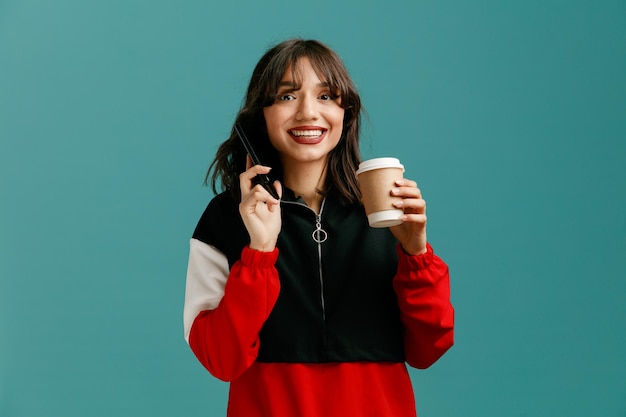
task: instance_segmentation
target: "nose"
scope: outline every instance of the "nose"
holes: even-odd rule
[[[317,111],[315,98],[307,94],[300,98],[298,107],[296,115],[296,120],[313,120],[317,119]]]

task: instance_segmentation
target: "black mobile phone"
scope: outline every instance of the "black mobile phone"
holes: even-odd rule
[[[235,129],[240,139],[243,144],[246,151],[250,157],[254,165],[263,165],[260,161],[253,149],[240,124],[236,122]],[[262,185],[262,187],[266,190],[276,199],[280,199],[273,185],[271,180],[267,174],[257,174],[255,182]]]

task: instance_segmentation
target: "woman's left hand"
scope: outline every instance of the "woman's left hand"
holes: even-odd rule
[[[404,251],[412,255],[416,255],[426,253],[426,224],[427,220],[426,215],[426,203],[416,182],[408,179],[403,179],[396,181],[396,187],[391,190],[391,195],[402,198],[402,200],[394,203],[395,207],[404,211],[404,215],[402,217],[403,223],[399,225],[390,227],[391,231],[403,247]]]

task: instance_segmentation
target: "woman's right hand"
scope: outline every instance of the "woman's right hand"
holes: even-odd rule
[[[274,198],[260,185],[254,185],[253,180],[256,175],[269,173],[271,168],[260,165],[253,166],[248,156],[247,165],[247,170],[240,175],[241,202],[239,206],[240,213],[245,226],[250,236],[250,248],[265,252],[270,252],[274,250],[281,227],[281,216],[280,201]],[[282,196],[282,188],[279,182],[275,181],[274,186],[279,196]]]

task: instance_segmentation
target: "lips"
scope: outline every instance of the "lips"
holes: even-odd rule
[[[323,128],[315,126],[316,127],[299,127],[292,129],[288,130],[289,135],[298,143],[303,144],[316,144],[322,141],[324,137],[327,130]]]

